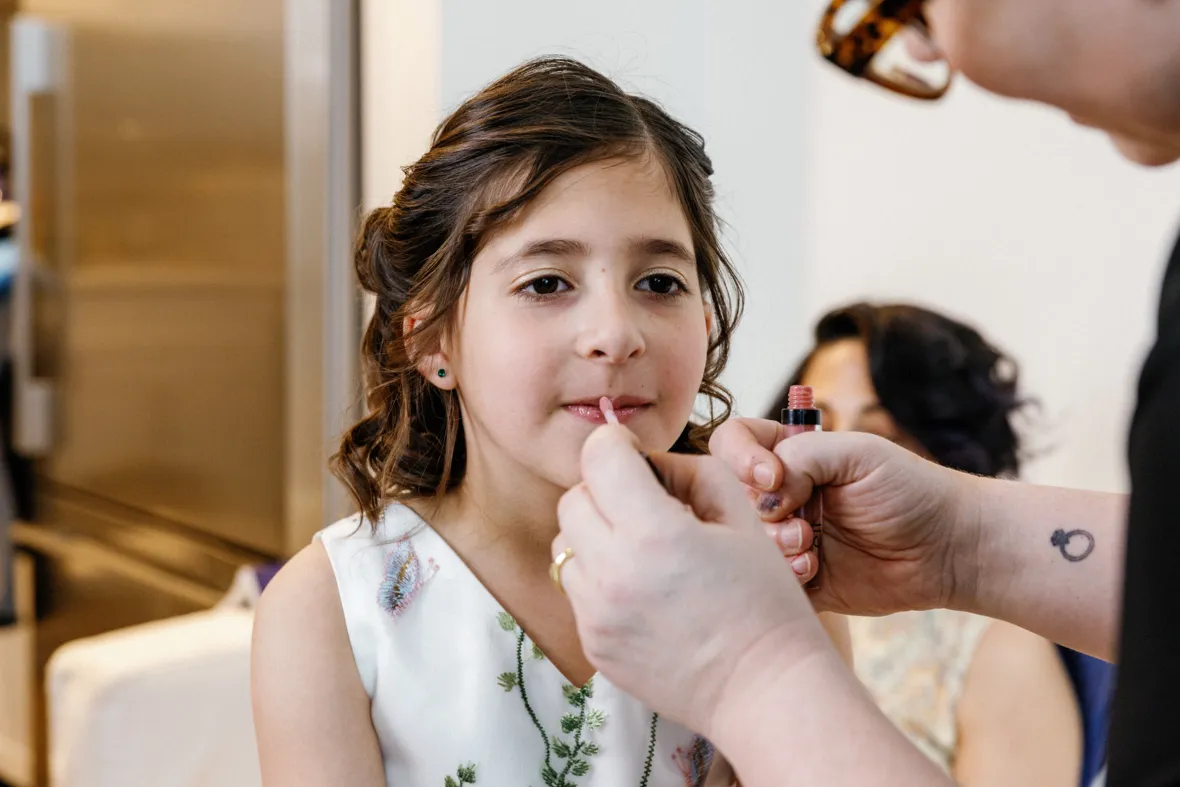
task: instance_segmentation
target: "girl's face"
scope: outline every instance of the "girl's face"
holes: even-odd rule
[[[441,362],[449,367],[445,385],[458,387],[470,470],[474,462],[498,472],[518,468],[565,488],[580,481],[579,453],[586,436],[603,421],[597,402],[609,396],[620,418],[649,450],[667,450],[689,420],[704,372],[712,315],[701,293],[690,228],[661,166],[647,158],[614,159],[578,167],[554,181],[516,220],[492,234],[473,262],[469,283]]]

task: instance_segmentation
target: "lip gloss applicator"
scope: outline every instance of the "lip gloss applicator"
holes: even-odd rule
[[[614,411],[613,405],[609,397],[603,396],[599,401],[599,406],[607,423],[617,425],[620,423],[618,418]]]
[[[617,425],[620,423],[610,398],[605,396],[600,398],[599,405],[605,419],[608,424]],[[650,468],[656,479],[666,491],[668,488],[663,477],[652,460],[646,453],[641,451],[640,453]]]
[[[789,388],[788,397],[788,408],[782,410],[781,420],[788,438],[802,433],[822,430],[821,411],[815,407],[813,389],[809,386],[794,385]],[[823,509],[820,491],[815,489],[811,498],[801,507],[794,512],[793,516],[807,522],[813,528],[815,554],[817,561],[816,575],[805,587],[809,589],[817,589],[820,585],[819,569],[820,565]]]

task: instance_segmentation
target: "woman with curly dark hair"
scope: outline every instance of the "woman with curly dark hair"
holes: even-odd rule
[[[1013,626],[957,611],[931,610],[849,620],[856,672],[887,716],[931,759],[964,785],[1027,785],[1072,787],[1078,783],[1083,743],[1079,715],[1066,671],[1052,643]],[[825,430],[873,432],[943,465],[985,476],[1016,476],[1021,462],[1021,439],[1012,421],[1025,403],[1018,390],[1016,364],[971,327],[917,306],[859,303],[827,313],[816,325],[814,346],[789,382],[813,387]],[[788,396],[786,388],[767,416],[776,420]]]
[[[830,311],[819,320],[814,331],[815,347],[795,371],[791,383],[806,384],[818,373],[837,375],[822,381],[839,383],[818,392],[828,406],[823,418],[826,430],[852,430],[876,433],[951,468],[991,477],[1016,476],[1021,463],[1021,442],[1012,419],[1026,404],[1017,391],[1018,370],[1015,362],[969,326],[932,311],[906,304],[877,305],[860,303]],[[849,384],[854,381],[871,385],[872,397],[852,396],[865,392]],[[787,399],[785,388],[770,417],[777,418]],[[846,363],[863,357],[864,363]]]

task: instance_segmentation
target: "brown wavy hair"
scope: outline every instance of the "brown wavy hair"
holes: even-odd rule
[[[456,487],[464,475],[466,457],[457,391],[440,391],[415,368],[418,359],[438,348],[467,284],[472,262],[490,232],[512,220],[555,179],[578,166],[611,158],[652,156],[662,165],[691,228],[699,279],[715,316],[701,392],[711,400],[707,422],[688,424],[673,450],[702,452],[714,427],[732,412],[732,395],[718,383],[744,302],[740,279],[718,240],[720,224],[713,207],[712,164],[700,135],[674,119],[654,101],[625,92],[611,80],[580,62],[564,58],[543,58],[525,63],[469,98],[436,129],[428,152],[404,170],[405,178],[391,205],[374,210],[365,218],[355,250],[355,268],[362,287],[376,297],[376,307],[362,340],[362,359],[368,414],[346,432],[331,466],[371,523],[376,523],[388,501],[401,497],[433,497]],[[408,339],[402,327],[406,316],[426,314]]]
[[[814,346],[785,385],[766,417],[776,420],[788,405],[790,385],[799,384],[816,354],[828,344],[847,339],[862,340],[867,352],[871,381],[882,406],[903,431],[919,443],[939,464],[985,477],[1016,477],[1026,456],[1016,419],[1036,402],[1020,395],[1018,363],[969,325],[933,311],[906,303],[882,304],[859,302],[832,310],[819,319],[814,330]]]

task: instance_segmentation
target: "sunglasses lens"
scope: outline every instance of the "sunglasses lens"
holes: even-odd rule
[[[831,33],[838,38],[843,38],[857,26],[873,7],[873,3],[868,0],[846,0],[836,11],[831,21]]]
[[[951,69],[944,55],[934,42],[923,24],[913,23],[903,28],[889,39],[881,50],[873,57],[868,66],[869,76],[875,81],[909,95],[926,98],[935,98],[944,94],[951,80]]]

